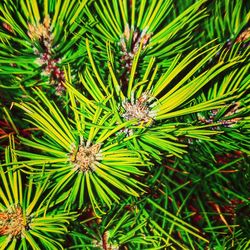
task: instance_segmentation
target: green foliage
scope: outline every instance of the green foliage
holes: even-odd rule
[[[27,177],[19,170],[12,170],[16,166],[14,165],[12,167],[2,168],[0,172],[1,178],[0,194],[1,194],[0,210],[1,224],[0,222],[1,232],[0,241],[1,245],[1,249],[39,249],[45,247],[45,249],[63,249],[62,244],[63,240],[59,237],[67,232],[67,224],[76,217],[73,212],[65,212],[61,209],[56,209],[52,207],[52,203],[50,203],[46,215],[45,212],[46,208],[43,204],[47,202],[43,197],[43,193],[46,192],[48,185],[48,177],[43,182],[35,183],[33,176]],[[13,138],[11,137],[10,146],[6,147],[5,154],[5,160],[7,164],[12,164],[16,164],[17,160],[16,154],[14,152]]]
[[[238,1],[216,0],[181,1],[173,0],[100,0],[90,1],[4,0],[0,3],[0,249],[99,249],[108,250],[125,249],[238,249],[247,250],[250,245],[249,198],[250,153],[249,78],[250,53],[249,2],[242,0]]]

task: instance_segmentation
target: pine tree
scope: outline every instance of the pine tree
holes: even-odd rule
[[[101,249],[106,250],[125,249],[237,249],[246,250],[250,248],[250,192],[249,188],[250,168],[249,160],[250,148],[249,86],[250,44],[250,3],[243,0],[185,0],[70,0],[3,0],[0,4],[0,229],[0,249]]]

